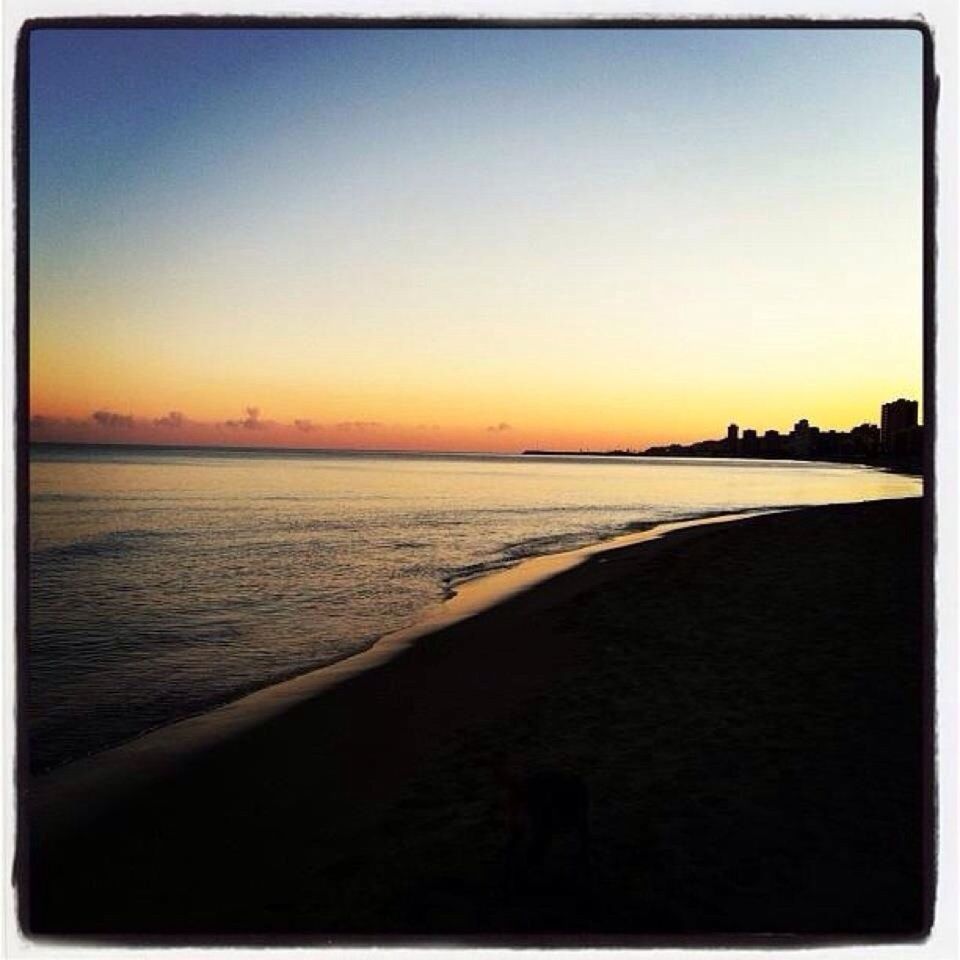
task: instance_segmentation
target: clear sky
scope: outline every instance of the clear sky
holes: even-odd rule
[[[719,437],[728,423],[785,430],[800,416],[828,429],[878,420],[880,403],[901,396],[920,399],[922,373],[922,47],[920,33],[907,30],[86,30],[37,30],[30,48],[31,411],[35,438],[511,450],[532,446],[605,448]]]

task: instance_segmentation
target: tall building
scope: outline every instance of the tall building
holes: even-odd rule
[[[805,458],[810,456],[812,451],[812,432],[808,419],[801,419],[795,423],[792,431],[788,438],[789,446],[793,455],[799,458]]]
[[[782,449],[782,439],[778,430],[770,429],[764,433],[760,446],[761,452],[768,457],[775,457],[780,456]]]
[[[850,430],[850,436],[856,452],[867,456],[874,455],[880,448],[880,429],[874,424],[864,423]]]
[[[738,439],[739,429],[737,424],[729,424],[727,432],[727,448],[730,455],[736,455],[738,451]]]
[[[898,434],[912,430],[918,425],[918,401],[900,398],[882,405],[881,412],[881,449],[887,453],[895,452],[895,448],[899,445],[897,440]]]

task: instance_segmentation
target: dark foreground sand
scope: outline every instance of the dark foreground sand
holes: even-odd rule
[[[261,935],[267,942],[478,940],[563,942],[574,933],[602,943],[635,943],[637,937],[774,933],[872,939],[918,937],[929,925],[930,880],[923,856],[932,841],[925,682],[932,637],[925,627],[920,499],[811,509],[708,527],[603,555],[485,613],[423,639],[404,654],[208,751],[184,759],[175,774],[91,820],[80,810],[34,810],[19,838],[21,918],[27,933],[71,938],[208,942]],[[541,864],[508,869],[504,787],[496,772],[506,762],[514,771],[563,770],[580,779],[590,795],[589,867],[583,868],[571,838],[559,833]]]

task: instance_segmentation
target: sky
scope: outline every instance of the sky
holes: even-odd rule
[[[30,407],[33,439],[454,450],[631,448],[723,436],[727,424],[786,431],[801,416],[827,429],[878,421],[881,402],[922,396],[922,41],[912,30],[478,29],[41,30],[30,39]]]

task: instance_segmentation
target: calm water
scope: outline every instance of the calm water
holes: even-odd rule
[[[275,453],[62,447],[31,450],[29,722],[33,766],[42,771],[288,676],[348,656],[442,600],[457,581],[538,554],[574,547],[657,521],[768,506],[838,502],[920,494],[921,480],[854,466],[764,462],[317,453]]]

